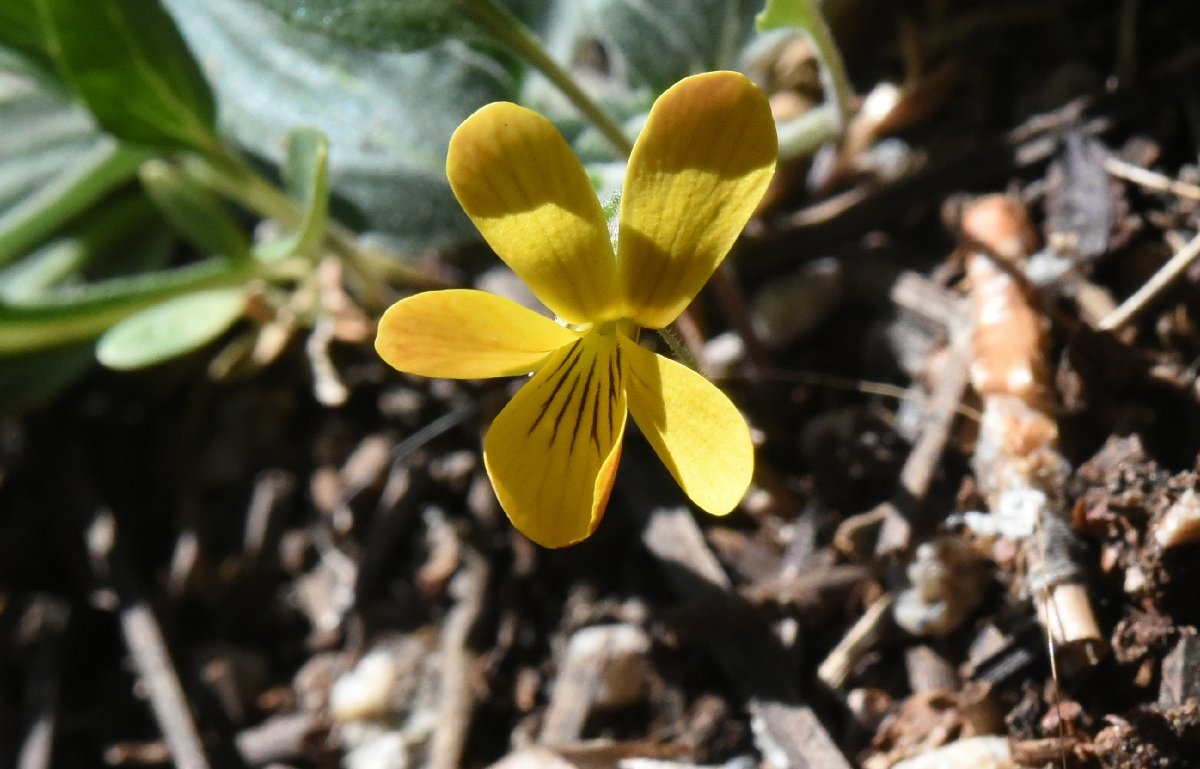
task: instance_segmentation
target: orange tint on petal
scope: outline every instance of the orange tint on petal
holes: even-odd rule
[[[627,412],[618,347],[614,336],[591,332],[555,353],[499,414],[484,438],[484,463],[499,500],[514,526],[531,540],[546,547],[563,547],[588,537],[602,518],[618,465]]]

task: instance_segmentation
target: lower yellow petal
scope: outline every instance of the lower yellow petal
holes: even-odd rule
[[[386,363],[401,371],[429,377],[470,379],[525,374],[536,368],[554,351],[578,339],[578,334],[512,301],[486,292],[467,289],[452,289],[420,293],[397,302],[385,312],[379,322],[375,348]]]
[[[622,196],[617,260],[620,283],[627,304],[626,315],[647,328],[665,327],[680,314],[724,258],[761,199],[773,174],[777,155],[776,129],[767,99],[750,80],[735,72],[712,72],[686,78],[663,93],[655,103],[630,158]]]
[[[500,502],[515,527],[533,541],[547,547],[563,547],[590,536],[602,517],[616,472],[627,413],[626,399],[621,384],[622,376],[615,337],[591,332],[554,354],[497,417],[486,434],[484,445],[485,465]]]
[[[619,346],[625,363],[625,375],[629,412],[680,486],[698,507],[711,514],[722,515],[731,511],[746,493],[753,472],[754,456],[748,427],[742,415],[725,394],[702,376],[683,365],[656,354],[623,337]]]

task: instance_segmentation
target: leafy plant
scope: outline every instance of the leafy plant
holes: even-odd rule
[[[84,368],[76,351],[99,341],[100,362],[124,368],[148,366],[207,344],[238,324],[249,301],[293,326],[317,323],[328,311],[315,288],[319,263],[335,259],[352,298],[371,316],[381,310],[395,289],[441,286],[445,279],[404,256],[474,238],[474,229],[455,202],[445,178],[446,145],[454,128],[484,103],[504,99],[534,106],[559,125],[597,178],[622,157],[651,103],[670,83],[692,72],[735,66],[760,3],[749,0],[669,0],[648,8],[635,0],[430,0],[339,3],[323,0],[138,0],[14,0],[0,5],[0,288],[0,386],[9,408],[42,400]],[[29,356],[64,350],[62,376],[27,377]],[[209,322],[189,322],[202,306]]]

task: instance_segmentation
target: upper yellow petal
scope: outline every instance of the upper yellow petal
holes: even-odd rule
[[[603,211],[581,164],[554,125],[539,114],[514,104],[500,101],[481,108],[460,125],[450,140],[446,171],[455,196],[491,247],[556,315],[574,323],[614,319],[620,307],[614,257]]]
[[[697,293],[732,246],[768,187],[777,159],[776,129],[766,97],[743,75],[733,72],[713,72],[686,78],[659,96],[634,147],[624,184],[617,257],[619,278],[626,303],[626,315],[646,327],[661,328],[673,321]]]
[[[555,350],[576,340],[579,335],[512,301],[486,292],[467,289],[452,289],[415,294],[392,305],[380,318],[375,349],[386,362],[399,370],[428,377],[469,379],[524,374],[533,370]]]
[[[561,547],[580,541],[592,533],[602,517],[615,476],[627,413],[614,336],[591,332],[553,355],[500,413],[486,434],[484,445],[485,465],[499,500],[514,526],[532,540],[546,547]]]
[[[642,348],[635,342],[622,338],[619,342],[624,364],[629,412],[680,486],[698,507],[711,514],[722,515],[732,510],[745,494],[753,473],[754,456],[748,425],[738,410],[721,390],[687,367]]]

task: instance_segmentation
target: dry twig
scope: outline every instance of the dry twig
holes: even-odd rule
[[[111,584],[119,603],[119,619],[123,636],[133,663],[146,689],[150,705],[176,767],[180,769],[209,769],[209,763],[177,674],[171,661],[162,632],[149,604],[143,596],[123,553],[114,516],[108,510],[100,510],[95,514],[87,533],[88,548],[94,571],[100,580]]]
[[[746,699],[757,744],[768,765],[798,769],[849,769],[849,764],[810,707],[803,703],[785,672],[788,667],[779,650],[767,636],[742,636],[736,637],[714,637],[710,641],[714,654],[728,677]],[[680,508],[660,508],[654,512],[642,538],[646,545],[664,565],[665,575],[676,592],[702,600],[728,597],[732,592],[732,586],[688,511]]]

